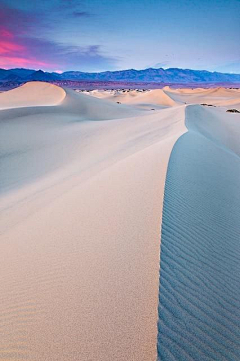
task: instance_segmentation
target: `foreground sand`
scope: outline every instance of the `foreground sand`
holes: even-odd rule
[[[68,91],[60,106],[10,109],[1,111],[1,129],[3,152],[2,175],[0,272],[1,276],[1,329],[0,354],[3,359],[28,357],[32,360],[154,360],[156,355],[160,221],[164,184],[168,160],[174,141],[185,131],[184,120],[184,107],[180,107],[177,112],[167,108],[160,113],[140,111]],[[28,89],[22,89],[28,97]]]
[[[0,278],[1,295],[0,310],[0,359],[63,360],[155,360],[157,356],[157,336],[160,238],[162,207],[165,180],[169,157],[176,140],[187,131],[185,124],[186,102],[220,102],[220,97],[225,108],[220,107],[215,111],[220,112],[223,122],[230,99],[235,108],[239,102],[239,94],[229,90],[217,90],[217,100],[202,89],[196,94],[168,89],[141,94],[137,92],[118,95],[114,94],[95,92],[91,96],[37,82],[28,84],[18,89],[0,94],[0,129],[1,139]],[[38,100],[29,96],[33,88]]]
[[[162,361],[209,360],[236,361],[240,359],[240,253],[240,192],[239,188],[240,172],[240,115],[225,114],[219,109],[205,108],[198,105],[193,105],[186,108],[186,125],[189,131],[179,138],[172,151],[169,163],[165,189],[163,213],[161,248],[160,292],[159,310],[158,359]]]

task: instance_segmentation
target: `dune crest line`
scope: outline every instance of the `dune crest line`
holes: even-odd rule
[[[178,139],[173,148],[169,161],[165,187],[162,223],[160,266],[159,314],[158,331],[158,360],[198,361],[213,360],[236,361],[240,359],[240,245],[239,241],[240,229],[240,195],[239,184],[240,174],[239,141],[238,136],[240,128],[238,119],[228,117],[217,109],[204,109],[197,105],[186,107],[186,125],[189,131]]]

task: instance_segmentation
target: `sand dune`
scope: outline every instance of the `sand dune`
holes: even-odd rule
[[[240,98],[239,93],[236,89],[215,88],[210,89],[193,89],[195,90],[187,89],[181,89],[175,90],[169,89],[165,91],[168,95],[170,97],[179,103],[195,104],[199,104],[203,103],[212,105],[217,106],[222,106],[229,107],[234,106],[239,108],[240,102]]]
[[[186,124],[189,131],[179,138],[173,149],[170,159],[165,188],[162,228],[159,313],[158,355],[159,360],[217,360],[239,360],[240,354],[239,332],[240,328],[240,289],[239,285],[240,263],[240,248],[239,244],[240,224],[239,212],[240,198],[239,186],[240,172],[239,143],[240,117],[230,118],[223,111],[214,109],[208,110],[197,105],[186,108]]]
[[[78,93],[70,89],[66,89],[66,97],[63,101],[60,111],[67,111],[68,113],[77,114],[83,119],[92,120],[104,120],[122,118],[130,117],[139,115],[143,115],[138,109],[134,109],[123,104],[118,104],[112,102],[107,99],[98,99],[95,97],[90,97],[87,95],[82,93]]]
[[[218,106],[224,106],[228,108],[234,107],[239,109],[240,105],[240,100],[239,91],[236,89],[214,88],[208,89],[201,88],[190,89],[173,89],[166,85],[163,89],[148,90],[143,92],[135,90],[125,91],[92,91],[87,93],[101,99],[106,99],[113,102],[119,102],[123,104],[134,105],[139,108],[144,108],[149,110],[153,108],[156,109],[167,107],[177,106],[183,104],[201,104],[203,103]]]
[[[122,360],[155,360],[156,354],[159,255],[159,243],[163,190],[168,160],[174,141],[185,131],[184,120],[184,107],[180,107],[177,112],[169,109],[151,113],[130,108],[66,90],[66,96],[60,105],[2,110],[0,114],[1,140],[1,206],[0,210],[1,240],[0,262],[1,288],[0,329],[0,355],[1,359],[62,360]],[[118,120],[121,113],[126,116]]]
[[[177,103],[161,89],[153,89],[155,90],[150,90],[142,92],[140,91],[134,90],[126,92],[127,91],[115,91],[110,93],[102,91],[95,92],[95,91],[89,93],[96,97],[103,98],[107,99],[114,102],[119,102],[125,104],[133,105],[138,106],[142,108],[163,107],[169,107],[177,105]]]
[[[45,83],[33,82],[15,90],[0,94],[0,144],[1,148],[0,211],[0,360],[103,360],[132,360],[145,361],[156,360],[157,356],[163,360],[210,360],[216,347],[221,343],[214,360],[235,360],[238,353],[237,329],[239,325],[236,317],[238,292],[236,276],[238,272],[237,257],[238,214],[239,142],[239,114],[226,114],[226,109],[220,105],[239,98],[239,92],[201,90],[184,92],[170,89],[142,92],[93,92],[89,95],[59,88]],[[163,196],[168,162],[172,150],[166,184],[162,236],[159,334],[157,338],[159,282],[159,251]],[[219,107],[186,106],[194,101],[198,104],[217,101]],[[227,358],[227,345],[231,345],[230,358]]]
[[[63,89],[52,84],[41,82],[30,82],[25,84],[18,88],[11,90],[7,92],[2,92],[0,95],[0,109],[5,109],[23,107],[45,106],[56,105],[62,102],[65,97],[66,93]]]

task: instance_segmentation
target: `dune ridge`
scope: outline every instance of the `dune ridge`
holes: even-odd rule
[[[0,289],[0,359],[5,360],[94,360],[157,360],[158,304],[160,308],[158,354],[168,360],[181,356],[185,360],[192,359],[195,351],[197,360],[211,357],[221,338],[222,345],[217,354],[226,359],[228,345],[232,345],[231,357],[238,355],[236,336],[239,318],[233,319],[233,312],[238,311],[234,301],[238,294],[236,277],[231,281],[230,268],[238,272],[236,239],[238,232],[234,224],[238,222],[238,192],[236,181],[239,175],[239,115],[226,113],[227,107],[220,106],[240,93],[220,90],[222,99],[219,107],[186,106],[194,101],[203,103],[216,100],[216,96],[199,89],[193,93],[167,88],[162,91],[133,92],[92,92],[92,96],[34,81],[12,92],[0,93],[0,108],[8,106],[0,111]],[[187,247],[191,245],[189,238],[193,233],[197,238],[189,252],[196,268],[186,267],[186,236],[176,244],[175,232],[187,233]],[[162,232],[160,305],[159,300],[159,247],[164,187],[165,191],[163,230],[170,226],[170,231]],[[215,253],[216,243],[203,244],[208,236],[204,212],[209,215],[210,237],[218,236],[221,242],[219,249]],[[208,311],[220,299],[216,308],[217,332]],[[173,278],[179,263],[174,254],[180,255],[179,275],[184,275],[182,284]],[[184,319],[180,329],[173,316],[180,317],[184,311]],[[190,211],[193,228],[188,229],[186,218]],[[185,329],[185,319],[199,339]],[[199,264],[206,256],[207,269],[200,269]],[[199,331],[196,319],[208,329]],[[166,204],[173,205],[174,213],[166,211]],[[200,296],[193,310],[192,305],[198,291]],[[178,306],[187,299],[187,310]],[[228,294],[218,287],[227,284]],[[199,269],[203,272],[199,281],[196,275]],[[38,99],[29,97],[32,89]],[[229,256],[224,264],[223,250]],[[224,306],[222,320],[218,311]],[[207,297],[209,283],[213,289]],[[188,310],[193,315],[189,323]],[[123,99],[118,105],[116,97]],[[181,292],[189,286],[189,292]],[[166,252],[171,244],[170,255]],[[219,204],[224,204],[226,208],[220,208]],[[231,191],[226,192],[228,183]],[[191,338],[192,346],[186,341]],[[178,220],[174,227],[172,220]],[[218,276],[213,275],[217,268]]]
[[[169,88],[164,92],[174,100],[179,103],[198,104],[205,103],[216,106],[227,107],[236,106],[238,109],[240,105],[240,100],[239,91],[235,89],[226,89],[219,87],[221,88],[204,89],[198,88],[193,90],[191,89],[180,89],[174,90]]]
[[[0,93],[0,109],[6,109],[23,107],[48,106],[56,105],[61,103],[65,97],[66,93],[64,89],[49,83],[39,82],[29,82],[15,89]]]
[[[184,106],[179,107],[177,112],[171,108],[155,113],[109,102],[66,90],[66,96],[59,105],[7,109],[0,112],[1,143],[0,270],[1,299],[0,316],[0,359],[63,360],[122,360],[135,359],[144,361],[156,359],[156,353],[160,222],[163,191],[168,159],[174,142],[186,129],[184,125]]]
[[[240,174],[239,141],[237,141],[240,129],[239,118],[229,118],[220,114],[218,110],[206,109],[196,105],[186,107],[186,125],[189,131],[181,136],[173,147],[168,167],[165,189],[162,223],[160,266],[159,318],[158,329],[158,360],[226,360],[238,360],[240,356],[239,332],[240,328],[240,289],[239,285],[240,263],[240,248],[239,243],[240,225],[239,210],[240,199],[239,184]]]
[[[177,89],[170,88],[169,86],[165,86],[163,89],[159,89],[140,91],[136,90],[122,91],[91,91],[87,93],[95,97],[108,100],[114,102],[119,102],[124,104],[133,105],[139,108],[152,109],[150,108],[159,109],[166,107],[171,107],[178,106],[182,104],[197,104],[206,103],[210,105],[225,107],[230,108],[232,105],[240,109],[240,94],[238,89],[228,89],[220,87],[218,88],[213,88]]]
[[[113,102],[117,102],[130,105],[135,105],[136,107],[147,108],[147,109],[153,107],[159,109],[163,107],[172,107],[180,104],[175,101],[162,89],[155,89],[153,90],[148,90],[142,91],[136,90],[126,91],[128,90],[120,91],[113,91],[109,92],[103,91],[92,91],[87,94],[89,94],[99,98],[103,98]]]

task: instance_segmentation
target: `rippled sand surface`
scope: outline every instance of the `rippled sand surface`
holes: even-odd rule
[[[230,108],[239,108],[240,93],[232,89],[169,89],[142,91],[94,91],[86,94],[40,82],[32,82],[0,95],[0,360],[63,361],[124,361],[187,360],[239,360],[239,237],[240,123],[239,114],[225,113]],[[161,258],[160,297],[159,302],[159,258]],[[164,198],[163,226],[161,235],[162,207]]]
[[[186,109],[186,124],[189,131],[180,137],[173,148],[169,163],[166,181],[162,225],[159,316],[158,331],[158,360],[217,360],[240,360],[240,235],[240,162],[239,153],[240,149],[239,136],[240,126],[238,118],[231,118],[216,110],[207,111],[198,106],[191,106]]]

